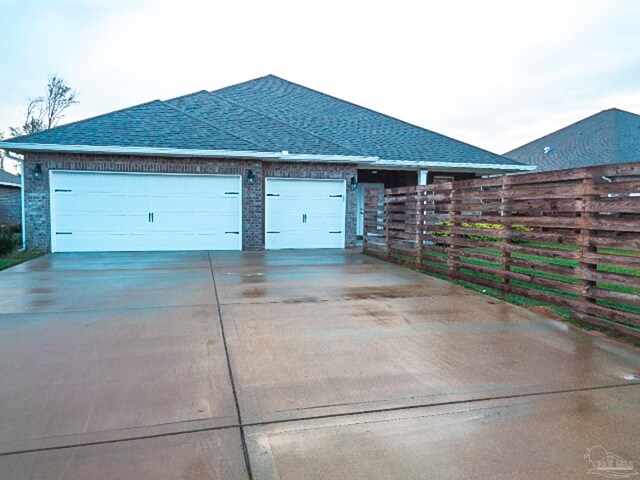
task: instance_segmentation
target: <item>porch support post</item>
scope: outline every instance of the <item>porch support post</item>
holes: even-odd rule
[[[422,186],[423,185],[427,185],[428,174],[428,170],[419,170],[418,175],[418,185]]]

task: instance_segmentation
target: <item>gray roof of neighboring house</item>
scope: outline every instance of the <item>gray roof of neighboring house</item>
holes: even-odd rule
[[[294,154],[329,155],[376,157],[392,161],[429,161],[456,164],[517,165],[517,162],[456,140],[296,84],[272,75],[263,77],[212,92],[203,91],[165,101],[155,101],[26,136],[5,140],[6,143],[137,147],[258,152],[287,152]]]
[[[17,187],[21,187],[21,180],[20,176],[12,174],[4,170],[0,170],[0,184],[6,186],[9,184]]]
[[[526,164],[538,166],[538,171],[546,171],[609,164],[640,162],[640,116],[623,110],[612,108],[593,115],[506,153],[505,156]]]

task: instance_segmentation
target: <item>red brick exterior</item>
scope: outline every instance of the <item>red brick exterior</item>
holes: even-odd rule
[[[21,189],[18,187],[4,185],[0,185],[0,225],[21,225]]]
[[[327,179],[345,179],[347,183],[346,246],[351,248],[356,243],[356,194],[349,187],[350,178],[356,174],[356,166],[337,164],[271,162],[258,160],[154,157],[44,153],[27,153],[25,157],[25,218],[26,244],[28,250],[50,251],[51,245],[49,170],[57,170],[201,174],[233,174],[242,176],[243,242],[244,250],[264,250],[264,177],[308,178]],[[40,164],[42,169],[42,179],[34,181],[32,172],[36,164]],[[246,178],[250,168],[255,176],[255,185],[248,185]]]

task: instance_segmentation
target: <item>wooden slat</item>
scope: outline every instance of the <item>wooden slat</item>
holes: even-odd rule
[[[378,258],[471,283],[573,309],[577,314],[615,330],[634,330],[603,319],[640,326],[640,315],[617,305],[640,308],[640,296],[603,287],[608,284],[640,289],[640,276],[627,274],[628,270],[640,271],[640,197],[629,196],[640,191],[640,163],[457,181],[446,184],[402,187],[381,191],[373,190],[365,192],[364,251]],[[605,248],[631,250],[624,255],[604,251]],[[625,270],[615,272],[603,271],[603,265]],[[495,276],[496,281],[471,274]],[[471,250],[471,247],[485,248],[492,252]],[[483,228],[487,223],[501,228]],[[478,265],[478,261],[490,263]]]

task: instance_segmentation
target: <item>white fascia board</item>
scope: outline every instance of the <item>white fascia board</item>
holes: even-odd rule
[[[6,182],[0,182],[0,186],[5,186],[12,187],[21,188],[21,184],[12,183]]]
[[[379,160],[379,157],[356,156],[332,155],[308,154],[282,154],[275,160],[280,161],[311,162],[320,162],[343,163],[371,164]],[[273,160],[272,158],[267,158],[268,161]]]
[[[221,150],[188,149],[148,147],[118,146],[65,145],[53,144],[41,144],[0,142],[0,148],[17,152],[26,152],[30,151],[45,152],[102,154],[116,154],[150,156],[193,157],[224,158],[240,158],[259,159],[277,161],[326,162],[349,163],[368,163],[378,160],[378,157],[335,155],[293,154],[286,154],[282,152],[268,152]]]
[[[449,162],[423,161],[389,160],[381,159],[370,164],[371,167],[392,167],[421,169],[444,168],[452,170],[459,169],[488,170],[530,171],[537,169],[537,166],[514,164],[500,164]]]

